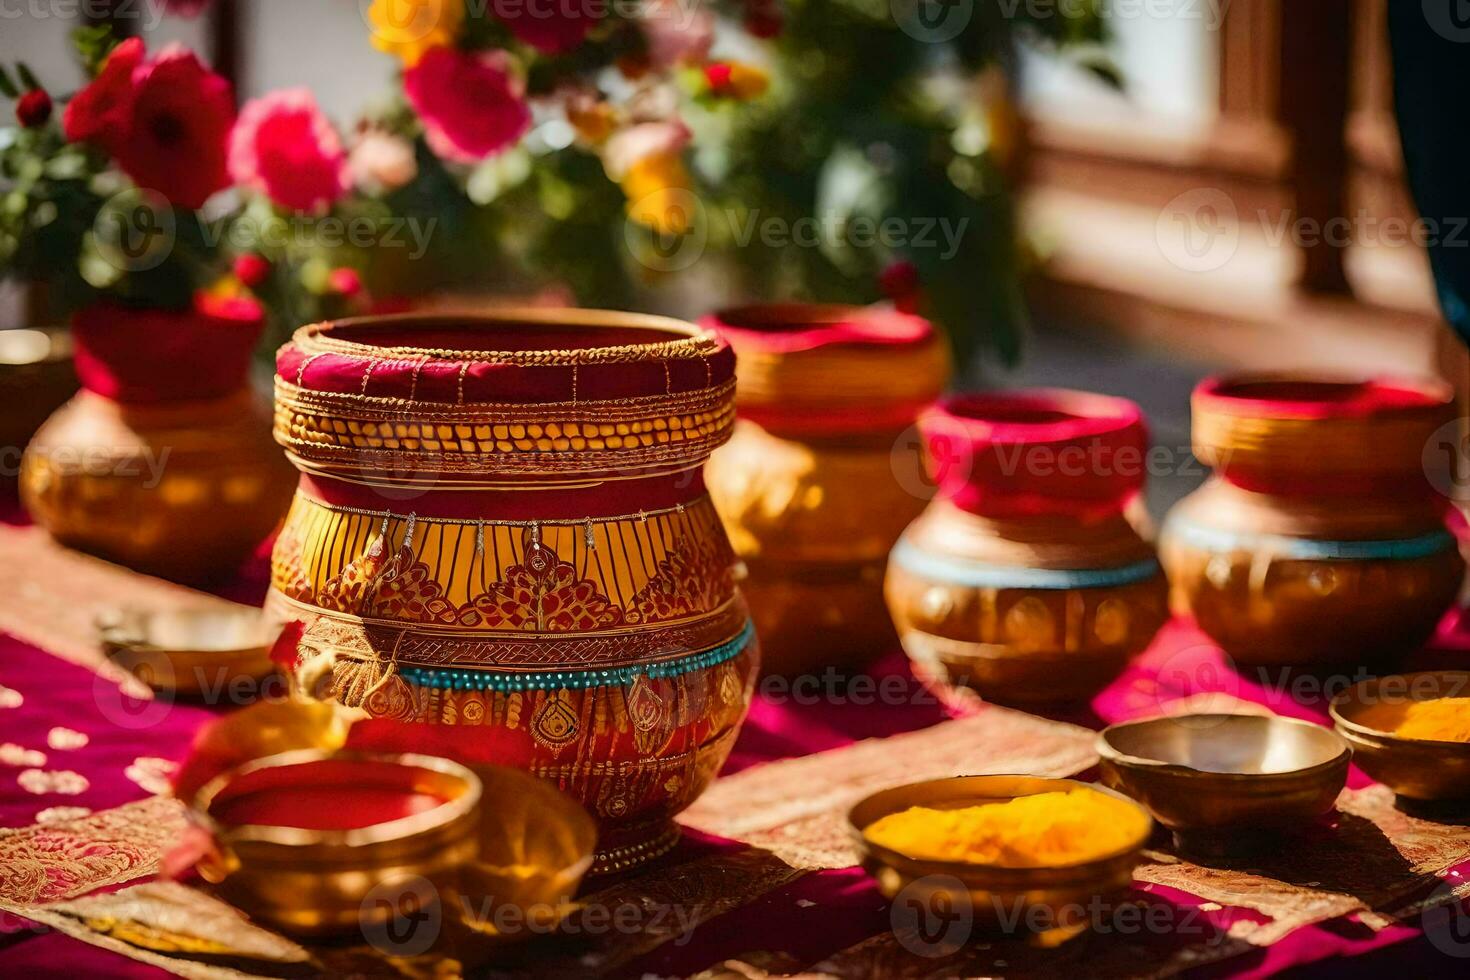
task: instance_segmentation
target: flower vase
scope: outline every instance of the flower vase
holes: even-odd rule
[[[1385,666],[1424,643],[1455,598],[1466,570],[1455,538],[1445,524],[1447,499],[1436,494],[1430,482],[1447,461],[1440,448],[1456,446],[1452,390],[1440,381],[1406,379],[1349,380],[1289,375],[1212,378],[1198,386],[1192,399],[1194,455],[1215,471],[1210,481],[1171,511],[1161,538],[1161,553],[1169,572],[1175,603],[1238,663],[1252,665],[1322,665]]]
[[[739,359],[738,422],[730,443],[713,454],[709,468],[710,491],[748,576],[741,582],[761,637],[765,670],[792,675],[829,666],[857,668],[892,647],[897,638],[881,596],[888,554],[905,527],[923,510],[925,485],[918,453],[902,449],[901,437],[920,411],[941,393],[949,377],[948,344],[926,319],[878,308],[788,303],[728,309],[703,321],[728,339]]]
[[[648,860],[673,846],[679,834],[671,818],[699,795],[727,757],[752,695],[759,654],[733,575],[734,557],[704,485],[702,465],[733,427],[734,358],[727,344],[709,331],[663,318],[591,311],[527,310],[478,315],[372,317],[306,327],[278,355],[276,437],[302,472],[296,498],[275,549],[269,611],[300,631],[291,658],[299,688],[371,715],[353,731],[374,750],[420,752],[517,767],[547,780],[583,804],[600,824],[597,869],[610,872]]]
[[[1153,550],[1128,521],[1126,510],[1142,489],[1147,440],[1142,412],[1127,400],[1064,390],[1026,390],[954,397],[922,415],[919,424],[938,495],[898,542],[889,563],[886,596],[905,649],[920,675],[946,689],[957,686],[1002,703],[1075,701],[1095,694],[1147,645],[1167,617],[1165,580]]]
[[[252,301],[200,298],[192,310],[168,311],[100,303],[76,313],[72,325],[75,365],[83,389],[49,418],[28,445],[21,466],[21,497],[32,518],[61,543],[143,572],[194,583],[231,572],[261,544],[283,517],[291,494],[290,470],[271,441],[268,406],[247,388],[250,354],[265,322],[260,306]]]

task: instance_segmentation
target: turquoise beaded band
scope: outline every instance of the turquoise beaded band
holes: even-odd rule
[[[754,638],[754,627],[748,622],[735,638],[708,650],[652,664],[597,670],[581,670],[526,673],[497,672],[484,670],[407,667],[401,669],[401,677],[411,685],[442,690],[489,690],[506,693],[540,690],[584,689],[629,684],[641,676],[653,679],[669,678],[721,664],[739,655]]]
[[[1253,534],[1222,530],[1175,519],[1166,523],[1164,535],[1182,543],[1212,553],[1246,551],[1266,553],[1280,558],[1302,560],[1412,560],[1439,554],[1457,547],[1456,538],[1447,530],[1437,530],[1416,537],[1401,539],[1344,541],[1321,540],[1264,534]]]
[[[1059,590],[1116,587],[1147,581],[1161,573],[1158,561],[1152,558],[1122,566],[1090,569],[1042,569],[1013,566],[988,565],[926,552],[915,547],[906,539],[900,539],[889,559],[906,570],[925,579],[945,584],[976,588]]]

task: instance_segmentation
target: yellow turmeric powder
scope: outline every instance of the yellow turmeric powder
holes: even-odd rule
[[[1430,700],[1377,704],[1366,710],[1356,720],[1364,726],[1405,738],[1453,742],[1470,742],[1470,697],[1455,697]]]
[[[964,862],[1009,867],[1047,867],[1080,863],[1106,856],[1139,842],[1147,831],[1148,818],[1131,804],[1089,789],[1078,788],[1019,797],[1008,801],[951,809],[916,807],[883,817],[864,830],[868,841],[916,859]]]

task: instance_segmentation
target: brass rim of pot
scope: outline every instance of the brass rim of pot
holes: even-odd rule
[[[291,847],[322,846],[328,847],[357,848],[404,841],[448,826],[475,812],[481,802],[482,782],[469,768],[444,758],[417,754],[385,754],[301,749],[256,759],[217,775],[200,789],[193,799],[186,802],[213,836],[232,847],[244,843],[260,843]],[[434,789],[458,787],[460,791],[429,810],[362,827],[338,830],[312,829],[263,824],[222,824],[210,811],[221,793],[236,780],[253,773],[333,761],[403,767],[433,774]]]

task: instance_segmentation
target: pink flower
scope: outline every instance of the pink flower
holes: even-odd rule
[[[178,207],[200,208],[210,196],[231,184],[226,164],[226,144],[235,119],[234,95],[230,83],[204,66],[193,53],[175,44],[133,70],[131,109],[128,125],[109,146],[120,167],[138,186],[156,191]]]
[[[247,288],[253,289],[263,284],[271,273],[271,264],[265,257],[257,253],[247,253],[237,257],[233,264],[233,272],[237,279]]]
[[[362,292],[363,284],[359,273],[353,268],[344,266],[331,270],[327,280],[329,289],[334,293],[350,298],[358,296]]]
[[[545,54],[563,54],[579,46],[585,39],[599,18],[594,4],[579,0],[492,0],[491,8],[496,18],[506,25],[515,37]]]
[[[429,146],[442,158],[472,164],[496,154],[516,143],[530,126],[530,112],[523,99],[523,86],[512,72],[509,56],[503,51],[477,53],[448,48],[434,48],[404,74],[405,95],[423,121]]]
[[[664,68],[703,61],[708,55],[714,40],[715,19],[711,11],[702,7],[686,15],[679,0],[651,0],[641,6],[639,23],[647,43],[648,55],[653,65]]]
[[[352,188],[347,155],[338,134],[320,110],[312,94],[304,88],[276,92],[252,101],[244,107],[230,142],[229,168],[236,182],[264,194],[280,206],[300,212],[324,212]]]

